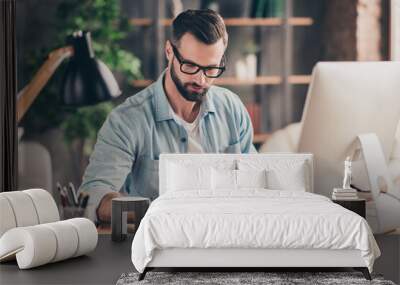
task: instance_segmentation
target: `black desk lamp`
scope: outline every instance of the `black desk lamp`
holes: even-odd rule
[[[62,101],[64,105],[77,107],[82,106],[91,105],[117,97],[121,92],[115,79],[109,68],[101,61],[95,58],[92,47],[90,33],[79,31],[68,37],[67,42],[68,46],[56,50],[50,53],[48,58],[35,75],[31,82],[25,88],[19,92],[17,100],[17,121],[19,122],[40,92],[57,69],[66,58],[70,58],[62,81],[61,90]]]

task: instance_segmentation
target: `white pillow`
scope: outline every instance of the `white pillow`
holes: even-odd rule
[[[222,189],[227,190],[236,190],[237,179],[236,178],[236,170],[226,169],[220,169],[212,168],[212,184],[213,184],[212,188],[217,191]]]
[[[243,188],[267,188],[267,176],[266,170],[239,170],[217,169],[213,168],[212,173],[213,189],[217,191],[224,190],[237,190]]]
[[[211,179],[211,167],[203,166],[192,166],[194,165],[187,166],[182,164],[170,163],[168,165],[168,170],[167,189],[171,191],[181,191],[198,189],[207,190],[212,190]]]
[[[263,170],[238,170],[236,171],[237,177],[237,187],[238,189],[243,188],[266,188],[268,187],[267,178],[267,172],[264,168]]]
[[[310,170],[306,161],[297,159],[280,159],[282,158],[263,160],[265,159],[242,159],[238,160],[238,168],[241,170],[250,170],[255,171],[265,169],[267,172],[267,188],[274,190],[283,190],[306,191],[306,189],[310,189],[311,182],[308,175]]]
[[[275,190],[285,190],[302,191],[306,191],[307,181],[306,179],[305,162],[298,164],[291,165],[293,166],[289,168],[276,168],[268,170],[267,173],[268,188]]]

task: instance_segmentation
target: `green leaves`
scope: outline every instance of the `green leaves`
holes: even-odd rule
[[[91,141],[95,141],[97,137],[97,132],[101,127],[108,115],[112,110],[114,106],[112,102],[105,102],[92,106],[84,107],[80,108],[71,116],[67,120],[62,123],[61,127],[64,131],[64,137],[68,143],[72,143],[74,139],[79,138],[83,138],[88,139]]]
[[[122,83],[120,87],[123,92],[130,89],[130,82],[134,79],[142,78],[140,60],[132,53],[122,48],[120,43],[130,31],[131,27],[127,19],[120,15],[120,1],[100,0],[64,0],[59,3],[57,9],[57,24],[53,27],[56,31],[51,47],[44,47],[41,52],[31,53],[30,57],[24,62],[30,62],[25,67],[32,78],[51,50],[64,46],[66,37],[77,30],[90,31],[92,35],[92,43],[96,57],[103,61],[112,71],[123,77]],[[65,139],[69,143],[76,139],[94,141],[97,133],[114,104],[110,102],[78,109],[71,113],[66,113],[59,101],[59,87],[62,71],[62,66],[44,89],[28,112],[22,123],[28,133],[42,132],[48,128],[61,126],[65,133]]]

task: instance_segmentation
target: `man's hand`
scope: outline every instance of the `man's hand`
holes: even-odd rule
[[[117,197],[121,197],[122,195],[118,192],[112,192],[105,195],[100,202],[99,206],[96,212],[97,214],[97,218],[102,222],[110,223],[111,221],[112,203],[112,199]]]
[[[117,192],[112,192],[105,195],[100,202],[99,206],[96,211],[97,217],[98,218],[100,222],[107,223],[111,223],[112,203],[112,199],[115,198],[124,196],[121,193]],[[135,219],[135,213],[131,212],[128,212],[128,222],[133,222]]]

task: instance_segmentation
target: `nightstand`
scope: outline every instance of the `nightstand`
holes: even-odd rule
[[[336,203],[347,209],[352,211],[358,214],[364,218],[366,217],[366,201],[365,199],[345,200],[338,200],[335,199],[331,200],[335,203]]]

